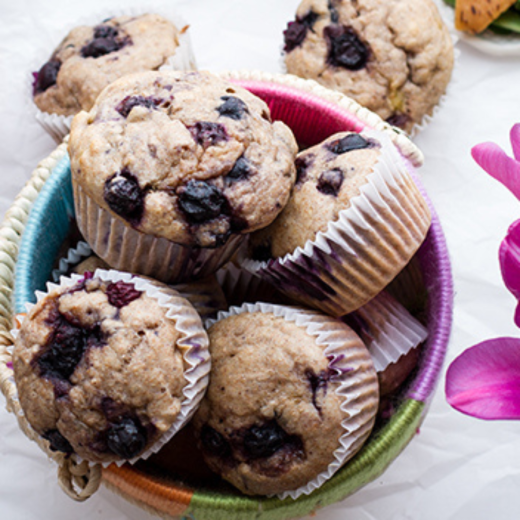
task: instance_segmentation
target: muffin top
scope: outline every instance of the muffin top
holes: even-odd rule
[[[205,247],[219,247],[233,234],[248,233],[266,226],[277,216],[286,203],[295,179],[294,159],[297,149],[293,133],[281,122],[271,122],[268,107],[264,102],[244,89],[205,72],[184,73],[165,71],[130,75],[115,82],[105,89],[90,112],[81,112],[73,120],[69,144],[73,182],[97,203],[137,230],[181,244]]]
[[[211,468],[246,494],[277,494],[304,486],[327,468],[335,460],[334,453],[340,446],[340,439],[347,431],[342,423],[346,419],[354,421],[357,425],[350,438],[357,450],[369,434],[378,402],[377,381],[370,357],[362,342],[351,329],[341,324],[329,338],[345,343],[341,351],[348,369],[337,367],[325,353],[325,348],[304,327],[268,312],[245,312],[225,318],[211,326],[209,330],[212,373],[209,388],[194,419],[204,457]],[[352,394],[348,397],[336,393],[341,381],[352,381]],[[357,412],[345,411],[345,400],[351,400]]]
[[[86,460],[102,462],[134,458],[148,448],[170,428],[179,414],[185,385],[183,352],[179,342],[182,337],[173,318],[166,317],[167,309],[154,298],[137,289],[133,282],[107,282],[88,274],[73,286],[58,288],[44,296],[32,309],[23,322],[15,343],[13,358],[14,375],[21,405],[27,419],[35,431],[49,441],[51,449],[70,453],[74,452]],[[195,316],[195,325],[202,326],[190,304],[174,292],[172,297]]]
[[[169,57],[173,56],[179,45],[179,37],[184,28],[180,31],[171,22],[156,14],[145,14],[137,17],[123,16],[109,19],[93,27],[83,26],[74,28],[59,45],[50,58],[35,75],[33,90],[34,101],[41,111],[67,116],[76,114],[81,110],[90,110],[101,90],[115,80],[129,73],[158,69]]]
[[[289,201],[280,215],[271,225],[253,235],[251,241],[253,259],[266,260],[273,257],[278,258],[293,252],[298,247],[303,247],[308,240],[313,240],[319,231],[326,231],[329,223],[338,220],[340,211],[349,207],[351,198],[360,193],[360,189],[367,181],[367,176],[372,172],[380,157],[381,144],[374,137],[366,137],[353,132],[335,134],[316,146],[307,149],[299,153],[295,162],[297,169],[297,179]]]
[[[288,72],[306,78],[311,78],[330,88],[340,91],[381,116],[385,120],[408,131],[430,114],[444,93],[450,79],[454,60],[453,45],[449,32],[432,0],[303,0],[297,10],[295,21],[289,23],[284,35],[285,41],[285,60]]]

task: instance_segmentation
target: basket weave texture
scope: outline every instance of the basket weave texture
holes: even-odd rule
[[[422,271],[434,266],[427,288],[435,307],[428,312],[434,315],[433,332],[428,341],[427,357],[406,399],[392,418],[349,464],[311,495],[301,497],[297,500],[287,499],[248,497],[238,494],[223,494],[208,490],[195,490],[153,478],[127,466],[118,468],[114,465],[104,469],[97,465],[78,463],[75,459],[50,450],[48,442],[34,432],[24,417],[17,399],[12,374],[10,347],[13,341],[10,331],[13,327],[13,292],[19,245],[32,207],[40,191],[56,166],[66,157],[67,138],[49,157],[41,162],[6,214],[0,230],[0,387],[6,398],[8,410],[14,413],[23,432],[58,464],[58,479],[61,486],[70,497],[78,501],[85,500],[97,490],[101,481],[131,502],[157,515],[168,518],[191,514],[197,520],[244,520],[256,518],[277,520],[302,516],[323,506],[337,501],[352,493],[381,474],[413,437],[424,415],[427,401],[431,396],[443,363],[451,326],[453,292],[448,254],[438,219],[432,207],[432,227],[438,231],[428,235],[425,251],[420,257]],[[387,133],[407,160],[415,166],[422,165],[423,155],[404,133],[382,121],[379,117],[343,95],[329,90],[312,81],[300,79],[293,76],[252,71],[221,72],[220,75],[245,87],[261,84],[268,90],[296,89],[300,95],[313,97],[330,109],[331,118],[338,111],[351,114],[361,127],[367,126]]]

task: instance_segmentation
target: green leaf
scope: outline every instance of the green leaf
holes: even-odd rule
[[[504,30],[508,30],[516,33],[520,33],[520,13],[516,12],[510,9],[501,15],[494,21],[492,23],[490,27],[496,28]]]

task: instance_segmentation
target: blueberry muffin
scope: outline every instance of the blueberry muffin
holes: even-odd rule
[[[430,115],[444,93],[451,77],[454,59],[453,46],[449,32],[432,0],[303,0],[297,10],[296,19],[289,23],[284,35],[285,62],[289,73],[315,80],[327,87],[341,92],[381,116],[384,120],[409,132],[428,115]]]
[[[431,220],[428,206],[411,177],[408,168],[386,135],[365,129],[362,133],[346,132],[333,135],[321,143],[300,153],[296,158],[297,180],[289,201],[280,215],[269,227],[252,234],[249,251],[241,260],[244,267],[265,279],[296,300],[336,316],[341,316],[357,309],[373,298],[403,269],[424,239]]]
[[[232,240],[238,245],[238,237],[269,225],[286,204],[295,179],[294,158],[297,150],[295,140],[289,128],[281,122],[271,122],[268,106],[260,99],[243,89],[208,73],[163,71],[130,75],[115,82],[105,89],[90,112],[82,112],[73,119],[69,145],[78,226],[95,252],[111,266],[163,278],[162,267],[155,264],[165,258],[177,263],[166,267],[166,281],[173,281],[181,271],[185,274],[194,267],[201,277],[211,272],[199,272],[205,250],[219,248]],[[144,236],[166,240],[162,245],[150,244],[138,251],[137,242]],[[184,258],[185,250],[161,251],[170,244],[192,248]],[[151,251],[141,266],[133,265],[147,250]],[[234,251],[234,246],[218,263],[223,264]]]
[[[183,391],[193,385],[193,354],[189,352],[198,344],[196,355],[202,360],[207,357],[207,338],[199,317],[188,302],[170,289],[161,290],[161,304],[156,290],[154,296],[143,281],[129,277],[115,281],[98,276],[99,270],[95,276],[87,274],[71,285],[62,285],[45,295],[32,309],[23,322],[16,338],[13,354],[14,377],[21,406],[31,427],[50,443],[50,449],[70,454],[75,453],[83,459],[103,463],[134,459],[175,433],[187,419],[186,405],[194,407],[200,397],[190,404]],[[207,382],[207,369],[200,368],[199,383]]]
[[[67,116],[76,114],[81,110],[90,110],[97,96],[104,88],[115,80],[129,73],[151,70],[156,70],[174,55],[179,46],[179,37],[186,28],[179,29],[171,22],[156,14],[146,14],[136,17],[124,16],[108,19],[93,27],[85,26],[76,27],[67,35],[49,59],[35,75],[33,90],[33,99],[38,108],[44,112]]]
[[[290,199],[280,216],[272,225],[255,234],[252,240],[254,258],[282,257],[292,252],[299,246],[303,247],[307,241],[314,240],[319,231],[326,231],[329,223],[338,220],[340,211],[349,207],[351,199],[360,193],[360,189],[367,181],[367,177],[374,169],[380,158],[381,143],[374,139],[365,137],[354,132],[347,132],[334,135],[318,145],[301,152],[295,162],[297,169],[297,179]]]
[[[358,451],[370,433],[378,404],[377,378],[369,354],[356,334],[341,322],[317,313],[285,307],[262,305],[242,307],[239,314],[227,316],[211,326],[209,330],[212,371],[208,390],[193,421],[205,460],[212,469],[244,493],[295,497],[302,493],[310,493]]]

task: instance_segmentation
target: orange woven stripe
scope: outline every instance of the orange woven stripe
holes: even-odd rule
[[[164,484],[158,479],[142,473],[133,468],[125,466],[118,467],[114,464],[102,469],[103,479],[114,486],[121,492],[161,512],[167,513],[171,515],[180,515],[184,513],[189,505],[194,491],[187,489],[178,487],[174,487],[172,483]]]

